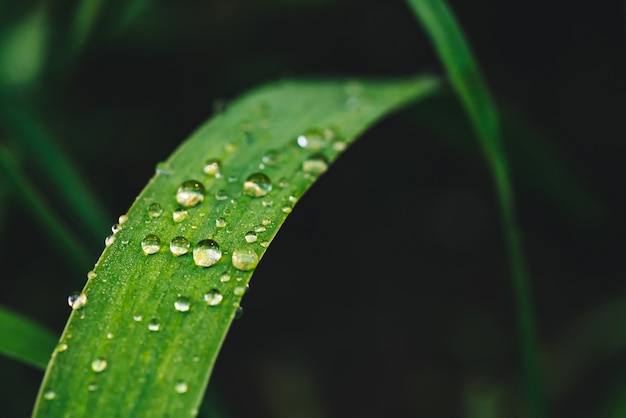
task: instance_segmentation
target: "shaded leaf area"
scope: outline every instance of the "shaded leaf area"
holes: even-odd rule
[[[253,270],[299,198],[358,135],[393,110],[437,92],[438,80],[430,77],[387,80],[317,80],[285,81],[266,85],[233,102],[228,109],[198,129],[167,161],[157,164],[156,173],[117,226],[80,296],[78,295],[70,318],[41,387],[34,416],[196,416],[213,365],[232,320],[237,316]]]

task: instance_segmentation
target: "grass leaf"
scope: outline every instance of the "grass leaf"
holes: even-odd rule
[[[156,173],[125,215],[113,243],[105,249],[84,289],[87,304],[73,311],[60,341],[69,348],[54,355],[42,384],[34,412],[35,417],[89,416],[94,418],[118,416],[147,417],[196,415],[214,363],[230,325],[240,310],[240,304],[255,266],[298,199],[357,136],[382,117],[401,106],[435,93],[439,80],[429,77],[377,81],[285,81],[262,86],[232,103],[227,110],[211,119],[178,148],[167,161],[158,165]],[[201,202],[186,208],[186,217],[177,209],[198,197],[200,183],[207,193]],[[220,245],[221,258],[211,256],[216,254],[215,244],[205,247],[197,244],[208,239]],[[178,194],[179,186],[193,179],[191,190]],[[203,267],[194,264],[214,261],[215,265]],[[254,173],[263,173],[271,182],[271,189],[265,178]]]

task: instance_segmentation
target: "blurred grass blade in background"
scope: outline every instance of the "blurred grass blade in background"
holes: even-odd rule
[[[263,254],[300,197],[360,134],[387,114],[405,105],[436,93],[440,81],[432,76],[407,79],[284,81],[264,85],[238,99],[197,130],[165,162],[157,165],[156,173],[125,215],[121,216],[113,235],[75,303],[60,342],[65,349],[54,355],[41,386],[33,417],[67,416],[112,417],[196,416],[217,356],[232,321],[241,314],[241,300],[249,287],[248,283]],[[381,143],[381,154],[390,151]],[[303,289],[312,284],[301,283]]]
[[[45,369],[49,361],[59,337],[54,335],[51,331],[5,308],[0,306],[0,354],[10,357],[41,369]]]
[[[429,36],[444,66],[450,82],[465,108],[482,147],[493,177],[498,194],[503,228],[516,300],[516,307],[526,385],[528,416],[539,418],[546,416],[540,359],[531,289],[523,256],[521,237],[516,218],[513,193],[507,160],[500,134],[498,115],[485,82],[473,57],[466,39],[452,13],[442,0],[406,0],[409,4]]]

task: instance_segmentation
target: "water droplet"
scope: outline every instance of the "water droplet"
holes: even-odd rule
[[[161,240],[157,235],[153,234],[149,234],[144,237],[141,243],[142,251],[147,255],[153,254],[159,251],[161,246]]]
[[[249,231],[245,234],[245,238],[246,242],[251,243],[257,241],[257,234],[253,231]]]
[[[113,244],[114,240],[115,242],[115,237],[114,235],[110,235],[105,238],[105,246],[108,247]]]
[[[288,179],[283,177],[283,178],[280,179],[278,185],[280,188],[284,188],[289,186],[289,181]]]
[[[281,157],[280,153],[278,151],[274,150],[268,150],[262,158],[262,161],[265,165],[270,166],[275,166],[279,164]]]
[[[228,176],[227,181],[230,183],[234,183],[238,181],[238,176],[232,175],[230,176]]]
[[[204,295],[204,300],[208,306],[215,306],[219,305],[222,301],[223,300],[223,296],[218,289],[212,289]]]
[[[228,199],[228,195],[226,191],[222,189],[218,189],[215,194],[216,200],[220,201]]]
[[[263,200],[262,203],[263,206],[266,207],[271,207],[273,203],[273,201],[269,200]]]
[[[96,278],[97,277],[97,273],[94,271],[92,270],[88,272],[87,275],[88,280],[91,280]]]
[[[97,385],[94,383],[88,385],[88,391],[93,392],[97,390]]]
[[[271,220],[267,219],[264,219],[261,221],[262,225],[266,226],[270,224],[271,224]]]
[[[258,233],[264,232],[266,231],[266,227],[261,225],[260,225],[256,227],[255,227],[254,231]]]
[[[229,273],[228,272],[224,272],[220,277],[220,281],[223,283],[230,281],[231,277]]]
[[[160,204],[156,202],[153,203],[148,206],[148,214],[150,218],[155,218],[160,217],[163,212],[163,210]]]
[[[99,373],[103,371],[107,368],[107,364],[108,365],[106,360],[101,358],[96,358],[98,359],[93,360],[91,364],[91,369],[95,372]]]
[[[172,212],[172,216],[173,220],[175,223],[179,223],[186,219],[188,215],[188,211],[183,208],[179,208]]]
[[[46,400],[52,400],[56,398],[56,392],[55,392],[52,390],[46,390],[43,394],[43,398]]]
[[[269,246],[270,242],[268,241],[261,241],[259,245],[264,248],[267,248]]]
[[[332,145],[333,150],[340,152],[344,151],[347,147],[347,142],[342,140],[336,140]]]
[[[216,227],[221,228],[223,228],[227,226],[227,221],[223,218],[217,218],[216,221]]]
[[[120,215],[118,219],[118,223],[121,225],[125,223],[128,219],[128,216],[126,215]]]
[[[244,286],[238,286],[233,289],[233,294],[236,296],[243,296],[247,291],[249,287],[248,285]]]
[[[283,213],[287,214],[291,213],[293,208],[291,206],[287,205],[286,205],[282,207],[281,210]]]
[[[133,318],[133,320],[137,322],[141,322],[143,319],[142,315],[134,315]]]
[[[159,175],[166,175],[171,173],[172,171],[170,167],[168,162],[158,162],[155,168],[155,173]]]
[[[327,170],[329,164],[327,159],[324,155],[320,154],[312,154],[308,159],[303,162],[302,166],[302,170],[306,173],[314,175],[319,175],[323,173]]]
[[[249,271],[254,269],[257,265],[259,261],[259,257],[254,250],[246,247],[234,250],[232,254],[232,263],[235,268],[244,271]]]
[[[209,175],[214,176],[220,171],[221,167],[221,162],[218,158],[207,159],[203,168],[204,173],[205,173]]]
[[[191,304],[189,298],[180,295],[174,303],[174,306],[177,311],[182,312],[186,312],[190,310],[190,306]]]
[[[155,318],[148,323],[148,329],[155,332],[160,330],[161,328],[159,323],[157,319]]]
[[[186,254],[189,250],[191,245],[188,239],[183,236],[174,237],[170,243],[170,249],[171,253],[175,256],[180,256]]]
[[[114,334],[110,332],[108,332],[106,336],[107,339],[112,339],[114,338]]]
[[[184,381],[178,381],[175,385],[175,391],[180,394],[183,394],[187,392],[188,390],[188,386],[186,382]]]
[[[68,348],[68,344],[64,343],[59,343],[56,348],[57,353],[63,352],[67,350]]]
[[[243,185],[243,193],[249,196],[256,197],[261,197],[266,195],[272,190],[272,186],[271,181],[265,174],[258,172],[250,175],[246,180]]]
[[[115,224],[113,225],[112,225],[111,229],[113,233],[113,234],[117,234],[122,228],[123,227],[119,224]]]
[[[310,129],[305,132],[297,137],[297,144],[301,147],[305,149],[311,150],[318,151],[326,147],[328,142],[326,135],[324,131],[320,129]]]
[[[244,310],[243,312],[243,307],[239,306],[237,306],[235,311],[234,318],[235,319],[239,319],[243,316]]]
[[[87,298],[86,294],[78,292],[75,292],[68,296],[68,304],[72,309],[73,310],[78,310],[85,306],[87,303]]]
[[[219,261],[222,256],[222,252],[220,248],[218,243],[213,240],[209,239],[201,240],[194,249],[193,252],[194,263],[198,266],[203,267],[207,267],[211,266],[215,264]]]
[[[176,199],[179,204],[184,207],[191,207],[196,205],[203,201],[205,194],[205,189],[203,185],[199,181],[193,180],[186,180],[178,189],[176,195]]]

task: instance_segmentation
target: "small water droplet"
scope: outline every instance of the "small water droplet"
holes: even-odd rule
[[[105,238],[105,246],[108,247],[113,244],[114,240],[115,242],[115,237],[114,235],[110,235]]]
[[[223,218],[217,218],[215,222],[216,222],[216,227],[221,228],[223,228],[227,226],[227,221]]]
[[[112,225],[111,229],[114,235],[118,233],[122,228],[121,224],[117,223],[119,224],[116,224]]]
[[[87,298],[86,294],[79,292],[75,292],[68,296],[68,304],[72,309],[73,310],[78,310],[85,306],[87,303]]]
[[[247,291],[249,287],[248,285],[244,286],[238,286],[233,289],[233,294],[236,296],[243,296]]]
[[[175,385],[175,391],[180,394],[183,394],[187,392],[188,390],[188,386],[186,382],[184,381],[178,381]]]
[[[223,283],[230,281],[231,277],[229,273],[228,272],[224,272],[220,277],[220,281]]]
[[[170,243],[170,249],[171,253],[175,256],[180,256],[186,254],[189,250],[191,245],[188,239],[183,236],[174,237]]]
[[[213,240],[209,239],[201,240],[194,249],[193,252],[194,263],[198,266],[203,267],[207,267],[211,266],[215,264],[219,261],[222,256],[222,252],[220,248],[218,243]]]
[[[345,151],[347,147],[347,142],[342,140],[341,140],[337,139],[339,140],[334,141],[332,145],[333,150],[340,152]]]
[[[283,177],[279,180],[278,185],[280,188],[284,188],[289,186],[289,181],[288,179]]]
[[[221,162],[218,158],[214,158],[206,160],[205,164],[203,168],[204,173],[205,173],[209,175],[214,176],[220,171],[221,167]]]
[[[257,234],[253,231],[249,231],[245,234],[245,238],[246,242],[251,243],[257,241]]]
[[[276,150],[268,150],[262,158],[262,161],[265,165],[270,166],[275,166],[279,164],[281,157],[280,153]]]
[[[239,176],[232,175],[230,176],[228,176],[227,180],[229,183],[233,183],[237,182],[239,178],[237,177]]]
[[[148,214],[150,218],[155,218],[160,217],[163,212],[163,210],[160,204],[156,202],[153,203],[148,206]]]
[[[88,272],[87,275],[88,280],[91,280],[96,278],[97,277],[97,273],[94,271],[92,270]]]
[[[190,310],[190,306],[191,304],[189,298],[188,298],[184,296],[179,296],[175,302],[174,301],[174,306],[177,311],[182,312],[186,312]]]
[[[43,398],[46,400],[52,400],[56,398],[56,392],[52,390],[46,390],[43,394]]]
[[[124,245],[128,245],[129,241],[128,239],[124,240],[123,240],[120,242]]]
[[[186,209],[182,208],[177,208],[172,214],[173,221],[176,223],[179,223],[186,219],[188,215],[188,211]]]
[[[128,219],[128,216],[126,215],[120,215],[118,219],[118,223],[121,225],[125,223]]]
[[[148,324],[148,329],[151,331],[155,332],[160,330],[161,328],[160,324],[156,318],[153,318]]]
[[[263,206],[266,207],[271,207],[273,203],[273,201],[269,200],[263,200],[262,203]]]
[[[310,150],[318,151],[326,147],[328,142],[326,135],[324,131],[320,129],[310,129],[305,132],[297,137],[297,143],[300,147],[305,149]]]
[[[161,246],[161,240],[157,235],[153,234],[149,234],[144,237],[141,243],[142,251],[147,255],[153,254],[159,251]]]
[[[286,214],[287,214],[291,213],[293,208],[292,207],[288,205],[284,205],[281,209],[282,212]]]
[[[266,231],[266,227],[261,225],[260,225],[256,227],[255,227],[254,231],[258,233],[264,232]]]
[[[67,350],[68,348],[68,344],[64,343],[59,343],[56,348],[57,353],[63,352]]]
[[[205,194],[205,189],[203,185],[199,181],[193,180],[186,180],[178,189],[176,195],[176,199],[179,204],[184,207],[191,207],[196,205],[203,201]]]
[[[91,364],[91,369],[95,372],[99,373],[105,370],[106,369],[108,364],[106,360],[102,358],[98,358],[94,360],[93,360]]]
[[[107,339],[112,339],[114,338],[114,334],[112,332],[108,332],[106,336]]]
[[[235,311],[234,318],[235,319],[239,319],[243,316],[244,310],[243,312],[243,307],[239,306],[237,306]]]
[[[222,301],[223,300],[223,296],[219,290],[217,289],[212,289],[204,295],[204,300],[208,306],[215,306],[219,305]]]
[[[215,194],[216,200],[220,201],[228,199],[228,195],[226,191],[222,189],[218,189]]]
[[[265,174],[258,172],[250,175],[246,180],[243,185],[243,193],[249,196],[254,197],[261,197],[266,195],[272,190],[272,186],[271,181]]]
[[[142,315],[134,315],[133,318],[133,320],[137,322],[141,322],[143,319]]]
[[[249,271],[254,269],[257,265],[259,261],[259,257],[255,251],[247,247],[234,250],[232,254],[232,264],[236,269],[244,271]]]
[[[270,242],[268,241],[261,241],[259,245],[264,248],[267,248],[269,246]]]
[[[266,226],[270,224],[271,224],[271,220],[267,219],[264,219],[261,221],[262,225]]]
[[[94,383],[88,385],[88,391],[93,392],[97,390],[97,385]]]
[[[319,175],[323,173],[327,170],[329,164],[327,159],[324,155],[320,154],[312,154],[308,159],[303,162],[302,166],[302,170],[306,173],[314,175]]]
[[[170,167],[168,162],[158,162],[155,168],[155,173],[159,175],[166,175],[171,174],[172,171]]]

